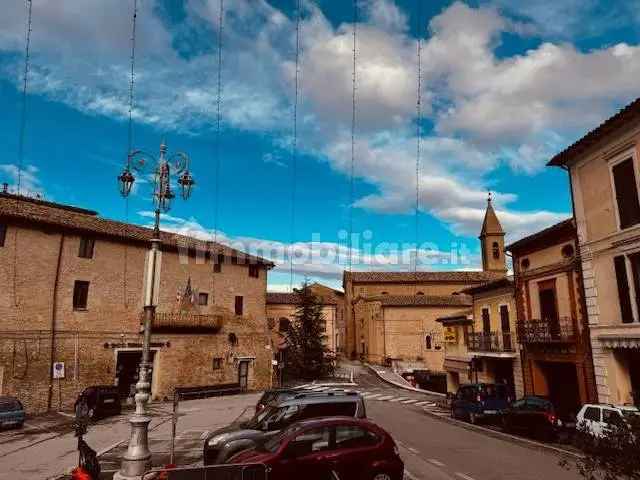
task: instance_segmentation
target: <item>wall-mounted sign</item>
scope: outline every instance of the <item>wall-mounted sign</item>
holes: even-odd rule
[[[445,343],[458,343],[457,328],[455,327],[448,326],[444,328],[444,339]]]
[[[56,379],[61,379],[65,378],[65,367],[64,362],[54,362],[53,365],[53,378]]]

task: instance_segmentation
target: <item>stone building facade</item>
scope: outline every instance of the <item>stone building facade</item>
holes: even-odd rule
[[[518,340],[522,347],[523,374],[526,394],[549,397],[559,411],[576,414],[582,404],[596,401],[592,356],[589,341],[589,331],[580,272],[580,262],[577,256],[577,244],[575,224],[572,218],[517,241],[506,248],[512,253],[516,284],[516,293],[518,324]]]
[[[136,378],[142,343],[141,323],[143,280],[151,230],[102,218],[94,211],[0,193],[0,393],[19,396],[30,413],[69,407],[81,390],[90,385],[116,384],[126,396]],[[270,380],[272,355],[265,313],[267,272],[273,265],[268,261],[219,245],[161,231],[163,241],[158,310],[152,338],[153,363],[152,398],[170,397],[175,386],[197,386],[242,381],[250,389],[264,387]]]
[[[447,373],[447,391],[455,393],[461,384],[473,382],[500,383],[508,386],[512,396],[522,397],[524,391],[519,347],[516,334],[517,328],[516,310],[513,279],[509,277],[502,278],[479,286],[464,289],[464,293],[472,298],[472,307],[439,318],[438,322],[443,325],[445,353],[444,368]]]
[[[310,288],[321,304],[324,321],[324,330],[326,337],[326,346],[333,354],[338,355],[342,354],[344,347],[345,324],[344,319],[344,293],[318,283],[310,284]],[[286,331],[286,323],[294,320],[300,297],[295,293],[267,292],[266,303],[267,318],[269,323],[274,325],[274,331],[281,332]],[[283,342],[278,342],[281,346]]]
[[[505,276],[507,271],[504,248],[504,233],[489,199],[480,237],[484,271],[350,272],[344,272],[343,281],[347,322],[346,335],[346,348],[349,355],[355,358],[363,358],[372,363],[387,364],[392,363],[400,370],[423,369],[444,373],[443,326],[435,319],[472,306],[471,297],[460,293],[467,288],[481,285]]]
[[[561,167],[569,172],[579,247],[579,251],[598,396],[600,402],[617,404],[632,403],[640,404],[640,131],[640,100],[639,98],[553,158],[548,165]]]

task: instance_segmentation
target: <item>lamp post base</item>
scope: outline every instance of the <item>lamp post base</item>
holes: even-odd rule
[[[147,416],[139,415],[135,415],[130,418],[131,430],[131,435],[127,450],[123,457],[121,468],[113,477],[114,480],[142,480],[145,473],[151,467],[151,453],[148,447],[148,428],[151,418]]]

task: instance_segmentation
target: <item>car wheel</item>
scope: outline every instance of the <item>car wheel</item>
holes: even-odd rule
[[[95,410],[94,408],[90,408],[87,413],[88,417],[92,420],[95,420],[96,417]]]
[[[385,472],[377,472],[373,474],[372,479],[373,480],[392,480],[392,479],[391,475]]]

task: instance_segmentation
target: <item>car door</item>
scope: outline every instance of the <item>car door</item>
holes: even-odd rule
[[[331,469],[335,471],[340,479],[351,480],[367,479],[371,477],[372,472],[370,472],[368,467],[373,460],[382,460],[379,456],[378,448],[383,440],[379,435],[363,427],[354,425],[337,425],[335,428],[335,446],[334,451],[327,455],[327,460]]]
[[[582,423],[581,427],[587,432],[595,436],[601,436],[602,432],[602,424],[601,409],[596,406],[590,406],[585,409],[583,416]]]
[[[522,429],[524,425],[526,417],[526,399],[524,398],[514,402],[508,411],[507,416],[508,426],[515,429]]]
[[[273,464],[271,478],[278,479],[299,478],[300,472],[304,472],[305,480],[331,480],[331,471],[327,456],[331,454],[334,446],[332,427],[318,427],[304,430],[296,435],[286,446],[279,460]]]

